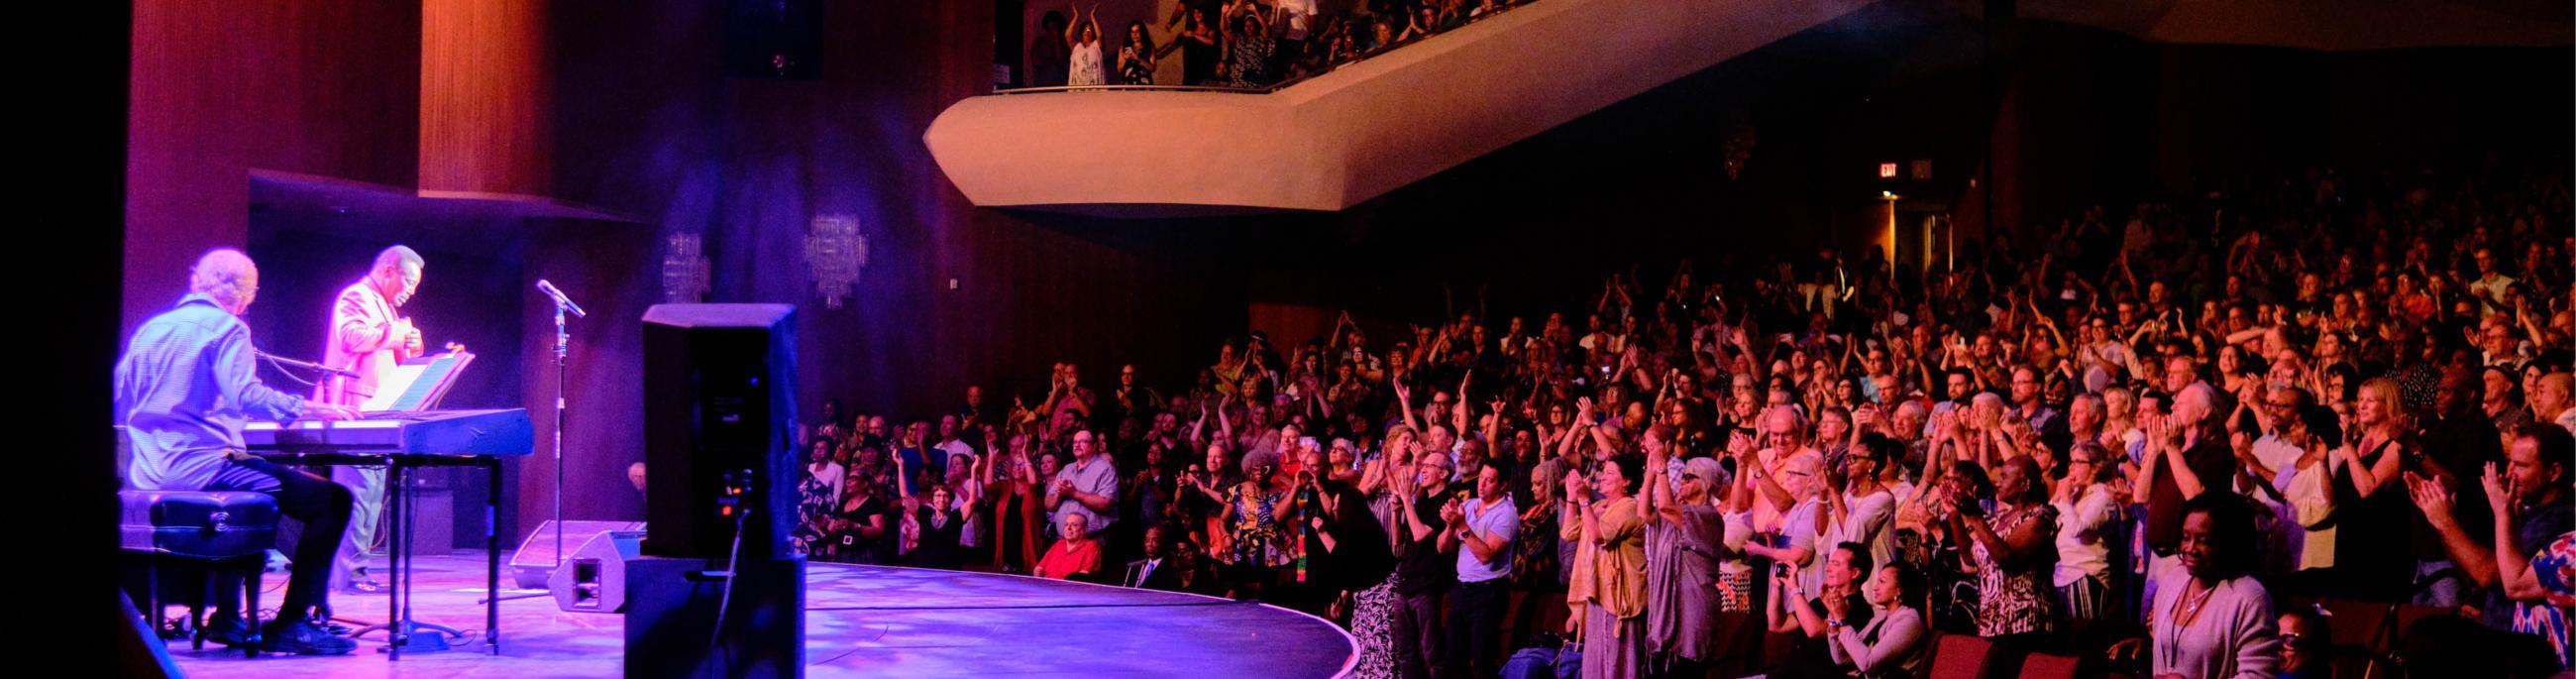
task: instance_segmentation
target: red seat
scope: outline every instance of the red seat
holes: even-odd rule
[[[2383,652],[2396,639],[2382,636],[2381,631],[2389,613],[2388,603],[2337,599],[2326,602],[2325,608],[2329,615],[2328,625],[2335,643],[2360,645],[2372,653]]]
[[[2073,679],[2076,675],[2081,661],[2076,657],[2045,654],[2030,654],[2024,661],[2019,674],[2019,679]]]
[[[1983,679],[1985,672],[1991,661],[1993,646],[1992,642],[1976,636],[1957,634],[1943,634],[1935,640],[1935,649],[1927,679]]]
[[[1759,658],[1762,663],[1775,664],[1789,657],[1795,648],[1798,641],[1806,638],[1802,633],[1793,632],[1786,634],[1762,634],[1763,642]],[[1763,624],[1763,620],[1757,618],[1749,622],[1756,625]]]

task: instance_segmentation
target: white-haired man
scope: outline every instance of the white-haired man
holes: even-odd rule
[[[337,406],[297,398],[264,385],[256,376],[249,326],[238,317],[256,297],[259,273],[251,259],[236,249],[216,249],[205,254],[191,270],[191,292],[175,306],[138,327],[114,373],[115,421],[128,429],[133,454],[127,473],[134,488],[152,490],[258,492],[276,496],[281,512],[304,524],[284,601],[262,640],[271,651],[301,654],[341,654],[354,649],[354,642],[328,634],[312,617],[328,609],[324,567],[337,548],[352,501],[349,491],[312,474],[276,465],[246,453],[241,433],[246,420],[346,419],[350,412]],[[234,596],[221,597],[206,636],[229,646],[249,639]]]

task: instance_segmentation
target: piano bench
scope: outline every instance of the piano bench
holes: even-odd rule
[[[246,655],[258,655],[259,599],[267,551],[273,546],[281,513],[273,496],[255,492],[151,491],[121,490],[120,553],[130,572],[138,566],[143,580],[140,605],[156,630],[160,629],[162,609],[161,568],[165,565],[204,570],[205,576],[197,596],[187,599],[193,648],[202,649],[205,638],[204,607],[216,597],[233,597],[233,592],[215,592],[216,574],[239,571],[243,574],[244,620],[249,642],[243,646]]]

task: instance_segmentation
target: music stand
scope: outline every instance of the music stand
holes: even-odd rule
[[[361,412],[395,415],[434,409],[475,356],[451,344],[448,352],[400,361],[391,372],[379,378],[379,391],[360,408]],[[388,632],[388,650],[437,651],[450,649],[447,637],[466,638],[464,631],[443,625],[413,620],[410,590],[415,569],[408,567],[408,545],[393,545],[395,582],[390,584],[394,618],[386,622],[367,625],[348,634],[352,640],[378,630]],[[387,479],[400,496],[392,499],[398,507],[411,507],[414,498],[407,474],[396,472]],[[399,511],[393,519],[401,524],[391,533],[398,542],[414,536],[415,511]],[[417,633],[423,629],[440,633],[426,636]],[[486,492],[500,492],[497,487]]]

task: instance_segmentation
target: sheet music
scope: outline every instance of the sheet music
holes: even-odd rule
[[[427,409],[434,406],[474,357],[471,353],[456,351],[431,356],[419,357],[396,364],[390,372],[380,377],[377,392],[360,407],[362,412],[414,411]]]

